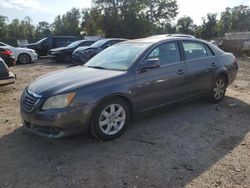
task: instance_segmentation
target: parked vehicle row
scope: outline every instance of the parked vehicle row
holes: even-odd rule
[[[72,59],[72,55],[74,51],[75,50],[80,47],[90,46],[91,45],[97,41],[95,40],[79,40],[72,43],[65,47],[56,48],[52,49],[48,52],[48,56],[49,58],[58,62],[60,62],[71,63]]]
[[[117,38],[110,38],[108,39],[103,39],[96,42],[90,46],[82,47],[78,48],[73,52],[73,56],[72,61],[73,65],[82,65],[84,64],[93,57],[105,49],[111,46],[121,42],[125,41],[125,39]]]
[[[135,114],[180,101],[192,98],[203,96],[207,98],[212,102],[217,103],[221,101],[225,95],[226,89],[236,78],[238,69],[238,65],[236,59],[233,54],[227,53],[221,50],[217,47],[205,41],[186,36],[156,36],[147,38],[125,41],[105,49],[97,55],[92,58],[83,66],[79,66],[46,75],[39,78],[32,82],[24,91],[21,98],[21,114],[24,127],[29,131],[39,135],[54,138],[59,138],[84,132],[89,132],[96,138],[106,140],[110,140],[118,137],[123,134],[132,116]]]

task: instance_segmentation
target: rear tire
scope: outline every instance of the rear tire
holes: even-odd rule
[[[97,107],[93,114],[91,122],[90,129],[91,135],[95,138],[99,140],[111,140],[116,138],[120,136],[125,132],[127,125],[130,120],[130,113],[129,108],[126,102],[118,97],[114,97],[106,100],[99,105]]]
[[[20,54],[18,57],[18,63],[21,64],[27,64],[31,63],[31,56],[29,54],[23,53],[24,54]]]
[[[227,86],[227,84],[226,80],[224,76],[218,76],[213,84],[213,85],[210,91],[208,98],[209,101],[213,103],[218,103],[224,98]]]

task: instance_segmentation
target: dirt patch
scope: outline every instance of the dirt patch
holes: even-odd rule
[[[108,142],[97,142],[86,136],[81,135],[59,140],[52,140],[39,137],[29,133],[22,128],[19,110],[20,97],[23,90],[31,81],[44,74],[64,68],[68,65],[54,64],[46,60],[30,65],[12,67],[13,72],[17,73],[18,81],[13,85],[0,88],[0,187],[116,187],[185,187],[249,187],[250,183],[250,61],[247,57],[239,61],[240,67],[238,78],[228,89],[226,98],[219,105],[212,105],[202,100],[195,101],[178,104],[146,113],[137,117],[122,137],[116,140]]]

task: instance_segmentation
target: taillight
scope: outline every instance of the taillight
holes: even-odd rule
[[[6,50],[0,53],[3,53],[1,54],[8,55],[12,55],[12,52],[10,50]]]

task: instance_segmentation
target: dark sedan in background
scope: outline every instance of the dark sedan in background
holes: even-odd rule
[[[104,39],[100,40],[88,47],[81,47],[77,49],[73,52],[72,63],[75,65],[80,65],[84,64],[90,59],[105,49],[115,44],[125,41],[125,39],[117,38],[110,38],[108,39]]]
[[[15,77],[14,72],[13,74],[10,70],[9,72],[8,66],[5,63],[3,59],[0,56],[0,86],[11,84],[15,82]]]
[[[72,43],[65,47],[55,48],[56,49],[51,49],[48,53],[49,58],[56,61],[57,62],[61,62],[70,63],[72,58],[72,54],[74,51],[75,50],[80,47],[84,47],[89,46],[96,42],[96,40],[79,40]]]
[[[130,120],[130,117],[135,113],[142,112],[172,103],[190,98],[205,96],[212,102],[216,103],[221,101],[225,94],[227,86],[231,84],[236,78],[238,70],[238,65],[236,59],[233,54],[226,53],[210,43],[202,40],[185,37],[154,37],[129,41],[118,44],[105,50],[90,60],[84,66],[80,66],[49,74],[41,77],[30,84],[23,93],[21,100],[21,115],[23,120],[23,124],[26,129],[36,134],[52,138],[58,138],[83,132],[90,132],[95,138],[107,140],[116,138],[124,132]]]
[[[15,60],[15,56],[13,54],[10,50],[6,48],[0,47],[0,56],[8,66],[9,67],[11,67],[15,65],[16,64]]]

